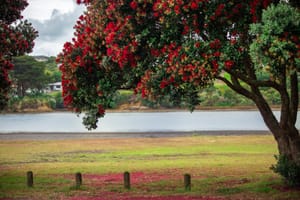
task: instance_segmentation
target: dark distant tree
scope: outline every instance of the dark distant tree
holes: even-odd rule
[[[300,137],[296,125],[299,102],[298,78],[300,70],[300,43],[299,39],[300,27],[299,1],[293,0],[281,2],[277,0],[221,0],[216,1],[200,0],[77,0],[87,5],[87,12],[79,18],[76,27],[75,37],[72,42],[66,43],[62,52],[58,57],[62,74],[64,103],[77,112],[85,111],[84,124],[90,129],[97,127],[98,118],[103,117],[118,88],[133,88],[144,97],[155,101],[159,101],[166,98],[175,104],[183,102],[192,110],[199,104],[199,91],[217,80],[222,81],[234,91],[252,100],[256,105],[278,144],[279,154],[298,167],[297,172],[300,178]],[[281,96],[281,117],[277,119],[262,92],[266,88],[272,88]],[[295,173],[294,168],[287,173]]]
[[[46,63],[44,62],[40,62],[35,60],[34,57],[28,56],[22,56],[18,57],[14,57],[13,60],[14,69],[11,74],[12,79],[13,83],[16,87],[18,96],[22,97],[26,95],[26,91],[29,89],[33,92],[41,92],[45,87],[48,82],[48,80],[47,82],[48,77],[45,70],[46,70]]]
[[[28,21],[22,21],[21,13],[25,8],[28,4],[26,0],[1,0],[0,7],[0,111],[7,105],[9,90],[11,85],[11,81],[9,78],[9,72],[13,67],[12,61],[11,63],[12,56],[16,56],[31,52],[34,45],[34,40],[37,36],[37,32],[36,32]]]

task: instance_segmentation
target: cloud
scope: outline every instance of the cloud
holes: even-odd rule
[[[64,43],[71,40],[73,36],[74,30],[73,28],[79,16],[83,14],[85,8],[82,6],[76,6],[72,12],[63,13],[57,9],[53,9],[50,19],[42,20],[33,19],[29,19],[33,26],[39,33],[39,37],[35,41],[35,47],[32,54],[37,55],[56,56],[62,49]]]

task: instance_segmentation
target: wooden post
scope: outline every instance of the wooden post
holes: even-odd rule
[[[191,191],[191,175],[189,174],[184,174],[184,186],[186,191]]]
[[[27,174],[27,186],[29,187],[33,187],[33,172],[32,171],[28,171]]]
[[[130,173],[128,172],[124,172],[124,188],[129,190],[131,188],[130,181]]]
[[[75,186],[76,188],[80,188],[80,187],[82,184],[82,174],[79,172],[75,174],[75,182],[76,180]]]

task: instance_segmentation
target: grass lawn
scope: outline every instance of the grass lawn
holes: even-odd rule
[[[72,200],[87,199],[174,199],[200,199],[200,197],[227,199],[300,199],[300,189],[287,188],[281,178],[268,169],[275,161],[273,154],[277,154],[276,144],[272,136],[248,135],[250,136],[203,136],[168,138],[111,139],[38,141],[0,141],[0,199],[68,199]],[[192,175],[192,191],[185,191],[183,185],[183,176],[186,172]],[[127,191],[123,186],[123,174],[126,170],[131,173],[131,190]],[[34,177],[34,187],[29,189],[26,185],[26,171],[33,171]],[[81,172],[83,176],[83,184],[80,189],[75,189],[75,172]]]

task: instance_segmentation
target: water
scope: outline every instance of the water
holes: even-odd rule
[[[133,113],[107,113],[103,119],[100,119],[97,129],[91,132],[154,132],[193,131],[214,131],[225,130],[232,131],[245,130],[264,131],[268,130],[263,121],[258,111],[197,111],[192,113],[188,112],[165,112]],[[28,114],[4,114],[0,115],[0,133],[29,132],[89,132],[82,124],[82,116],[77,117],[76,114],[67,112],[56,112],[54,113]],[[299,130],[300,124],[299,115],[296,125]],[[279,117],[280,112],[275,112],[275,116]]]

